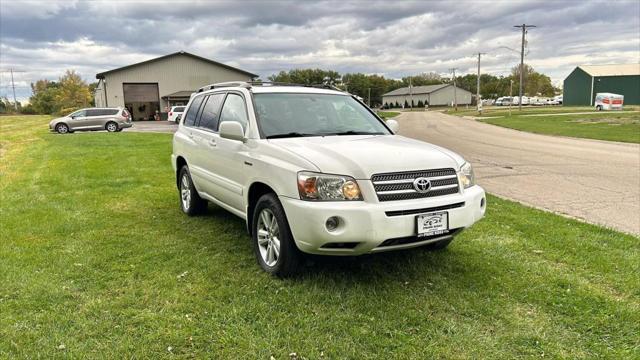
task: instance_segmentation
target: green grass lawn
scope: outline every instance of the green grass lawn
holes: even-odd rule
[[[400,112],[384,111],[378,111],[377,114],[384,119],[391,118],[400,115]]]
[[[353,258],[315,258],[296,279],[280,280],[262,272],[255,261],[243,221],[212,205],[206,215],[190,219],[180,212],[170,161],[171,135],[143,133],[80,133],[65,135],[47,134],[46,117],[0,117],[2,148],[0,188],[0,358],[157,358],[161,357],[239,359],[290,359],[290,352],[307,359],[540,358],[639,358],[640,350],[640,239],[491,197],[487,218],[460,235],[445,252],[429,252],[421,249]]]
[[[592,114],[568,115],[557,115],[551,114],[544,116],[530,116],[516,115],[482,119],[480,121],[492,124],[524,131],[543,134],[623,142],[640,143],[640,112],[627,112],[623,113],[611,112],[600,112]]]

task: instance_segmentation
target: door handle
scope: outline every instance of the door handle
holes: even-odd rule
[[[217,145],[216,141],[214,140],[216,139],[210,139],[208,142],[209,146],[214,147],[218,146]]]

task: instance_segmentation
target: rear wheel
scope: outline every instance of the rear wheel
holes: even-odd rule
[[[113,122],[109,122],[105,125],[105,129],[109,132],[114,132],[118,131],[118,127],[117,123]]]
[[[185,165],[180,170],[180,174],[178,186],[180,197],[180,207],[185,214],[192,216],[202,213],[207,207],[207,202],[200,197],[191,179],[191,175],[189,172],[189,168]]]
[[[596,110],[598,111],[602,111],[602,106],[598,105],[597,107],[596,105]]]
[[[69,132],[69,128],[66,124],[62,123],[58,124],[57,124],[55,128],[58,133],[61,134],[65,134]]]
[[[253,215],[252,224],[252,236],[254,251],[258,262],[262,269],[271,274],[281,277],[287,277],[296,274],[299,270],[302,258],[302,254],[296,245],[288,224],[284,210],[276,195],[272,193],[263,195],[257,202]]]

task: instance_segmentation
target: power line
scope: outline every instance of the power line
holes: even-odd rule
[[[525,36],[527,32],[527,28],[533,28],[537,26],[533,25],[521,24],[523,25],[518,25],[514,26],[514,27],[523,29],[522,30],[521,52],[520,71],[519,94],[519,111],[523,110],[522,109],[523,82],[524,64],[524,58],[525,40]]]

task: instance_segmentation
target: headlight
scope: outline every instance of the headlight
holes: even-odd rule
[[[461,167],[458,173],[459,180],[463,187],[464,188],[468,188],[474,185],[475,185],[475,178],[474,174],[473,169],[470,163],[466,162],[461,166]]]
[[[304,200],[329,201],[350,201],[363,200],[357,182],[351,177],[347,176],[324,174],[304,171],[298,173],[298,187],[300,198]]]

